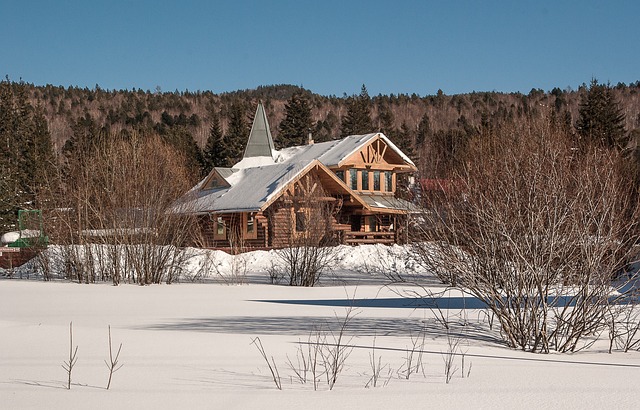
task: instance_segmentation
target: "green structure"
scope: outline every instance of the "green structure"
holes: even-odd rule
[[[9,244],[8,247],[22,248],[45,247],[48,245],[48,238],[44,232],[42,214],[42,210],[19,210],[18,213],[19,231],[20,235],[19,239]]]

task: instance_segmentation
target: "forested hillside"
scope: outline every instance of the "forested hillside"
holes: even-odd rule
[[[321,96],[299,87],[290,85],[263,86],[256,89],[220,94],[203,91],[168,92],[135,90],[103,90],[97,85],[92,89],[71,87],[25,85],[30,105],[40,106],[47,121],[55,149],[60,152],[80,125],[92,133],[116,134],[122,132],[165,133],[179,131],[189,134],[202,149],[205,145],[215,116],[219,118],[220,130],[224,136],[229,131],[234,113],[243,115],[248,126],[258,100],[262,100],[265,105],[274,137],[278,141],[281,121],[285,118],[285,104],[296,93],[307,100],[311,113],[311,131],[316,141],[340,138],[341,124],[347,114],[350,100],[355,96]],[[380,95],[370,97],[371,131],[382,131],[396,140],[404,139],[421,146],[425,138],[440,131],[472,133],[502,121],[545,114],[551,111],[568,124],[576,125],[581,96],[588,90],[587,84],[575,91],[556,88],[548,92],[534,88],[527,94],[514,93],[478,92],[450,96],[442,93],[421,97],[417,95]],[[629,85],[619,84],[612,88],[613,95],[618,102],[625,118],[624,126],[628,132],[640,127],[640,81]]]
[[[82,157],[98,142],[119,137],[142,136],[158,136],[186,158],[196,180],[215,166],[230,166],[241,157],[257,102],[261,99],[265,106],[277,148],[305,143],[310,131],[316,143],[352,134],[382,131],[414,159],[424,177],[445,177],[460,164],[467,140],[505,124],[546,117],[580,138],[594,132],[590,122],[595,116],[608,123],[615,135],[596,137],[608,140],[608,145],[624,149],[640,135],[640,81],[631,84],[603,85],[594,80],[576,90],[554,88],[548,91],[533,88],[528,94],[514,93],[482,92],[454,95],[437,94],[424,96],[400,94],[369,96],[364,84],[359,93],[349,96],[321,96],[300,87],[289,85],[262,86],[256,89],[217,94],[206,91],[163,92],[159,90],[105,90],[96,85],[93,89],[55,86],[37,86],[7,79],[0,84],[0,139],[5,148],[0,163],[3,173],[2,202],[22,205],[34,203],[37,186],[50,171],[44,164],[53,162],[70,164],[74,158]]]

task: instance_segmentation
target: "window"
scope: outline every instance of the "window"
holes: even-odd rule
[[[380,171],[373,171],[373,190],[376,191],[380,191]]]
[[[257,229],[255,221],[255,215],[252,213],[248,214],[243,212],[244,238],[247,239],[257,239]]]
[[[336,176],[342,181],[344,181],[344,170],[339,170],[335,171]]]
[[[224,220],[222,216],[218,216],[214,221],[214,240],[225,240],[226,238],[226,226]]]
[[[388,192],[392,192],[393,190],[393,173],[390,171],[385,171],[385,191]]]
[[[352,169],[349,170],[350,174],[350,182],[351,188],[352,190],[356,190],[358,189],[357,184],[358,186],[357,174],[357,170],[352,168]]]
[[[377,217],[375,216],[369,216],[367,217],[368,219],[367,223],[368,227],[368,232],[377,232],[378,230]]]
[[[362,170],[361,173],[361,178],[362,184],[361,182],[362,190],[369,190],[369,174],[368,170]]]
[[[296,232],[303,232],[307,230],[307,216],[305,211],[300,210],[295,212],[295,228]]]

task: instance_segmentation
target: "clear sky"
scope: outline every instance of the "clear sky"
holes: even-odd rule
[[[576,88],[596,77],[600,82],[627,83],[640,80],[640,0],[552,1],[543,0],[409,1],[398,0],[248,1],[91,0],[61,1],[0,0],[0,74],[31,83],[121,89],[206,90],[216,93],[273,84],[295,84],[324,95],[357,94],[364,82],[371,95],[395,93],[435,94],[441,88],[447,95],[474,91],[528,92],[533,88]]]

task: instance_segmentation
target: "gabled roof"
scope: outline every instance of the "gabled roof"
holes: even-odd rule
[[[281,195],[289,184],[300,178],[315,167],[333,178],[341,187],[345,193],[350,193],[358,203],[366,208],[369,206],[357,194],[351,193],[347,186],[341,181],[326,167],[316,160],[308,161],[289,161],[268,166],[248,168],[237,170],[226,179],[230,186],[224,188],[207,190],[202,188],[209,177],[207,177],[186,194],[175,208],[177,212],[200,213],[212,212],[217,213],[242,212],[255,212],[263,210]]]
[[[265,111],[261,102],[259,102],[256,111],[246,147],[244,153],[243,158],[258,157],[273,157],[274,145]]]
[[[382,133],[372,133],[370,134],[349,136],[339,140],[332,141],[310,145],[292,147],[284,149],[279,152],[282,159],[297,158],[298,160],[307,159],[317,159],[328,167],[339,167],[352,155],[377,138],[382,140],[405,162],[410,165],[415,167],[413,161],[408,157]]]
[[[358,203],[368,209],[376,208],[382,210],[407,210],[408,204],[366,198],[349,189],[346,184],[335,176],[328,168],[341,166],[348,158],[369,143],[379,138],[385,142],[406,164],[415,167],[414,163],[382,133],[350,136],[340,140],[288,148],[279,152],[274,150],[274,157],[246,157],[246,152],[251,150],[248,146],[242,161],[232,168],[216,168],[204,179],[186,194],[175,208],[175,212],[198,213],[256,212],[263,210],[283,193],[287,186],[314,167],[329,175],[344,193],[349,195]],[[255,152],[259,152],[259,140],[263,137],[272,144],[271,136],[268,130],[268,124],[261,104],[259,104],[249,142]],[[207,184],[214,173],[226,181],[228,186]],[[260,124],[256,125],[256,121],[264,121],[266,133],[259,134]]]

